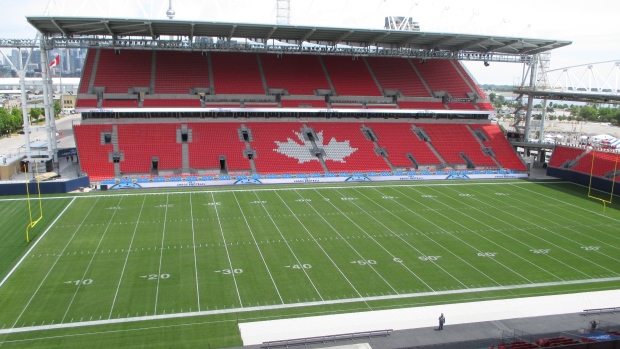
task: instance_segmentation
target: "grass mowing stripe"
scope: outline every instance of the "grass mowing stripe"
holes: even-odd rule
[[[577,254],[549,240],[545,239],[539,235],[535,235],[528,231],[519,227],[515,227],[520,231],[528,235],[540,240],[565,252],[573,255],[577,258],[579,258],[588,263],[592,263],[592,261]],[[552,259],[557,262],[563,264],[564,266],[584,275],[584,276],[588,276],[588,274],[554,257],[547,253],[546,252],[545,257]],[[499,233],[517,242],[525,245],[532,250],[535,249],[533,246],[525,244],[521,239],[517,239],[514,237],[504,233],[498,230]],[[517,216],[510,212],[502,212],[502,214],[510,215],[516,218],[523,219],[525,218]],[[527,217],[530,212],[518,207],[514,208],[523,211],[525,217]],[[564,237],[546,228],[540,227],[544,230],[546,230],[562,238]],[[485,203],[481,200],[475,199],[480,203],[485,205],[490,208],[493,206]],[[489,199],[496,201],[500,201],[495,198],[484,195]],[[500,221],[499,215],[495,215],[492,217]],[[533,214],[537,217],[543,219],[540,215]],[[479,212],[484,213],[484,211],[477,209]],[[535,221],[530,223],[535,224]],[[555,276],[561,279],[559,276]],[[579,265],[584,265],[580,263]]]
[[[460,210],[458,213],[479,224],[485,226],[495,232],[511,239],[517,243],[525,246],[532,250],[534,248],[528,245],[523,241],[512,236],[508,236],[490,224],[483,222],[481,218],[486,218],[490,220],[494,220],[501,221],[504,225],[509,225],[509,223],[498,218],[498,215],[490,215],[488,211],[486,212],[483,211],[474,207],[475,210],[480,213],[480,218],[476,218]],[[482,235],[475,231],[470,229],[471,232],[492,243],[499,248],[519,259],[559,280],[563,279],[548,270],[511,250],[501,245],[493,240]],[[449,200],[457,201],[453,196],[447,195]],[[474,196],[465,196],[464,199],[470,199]],[[451,190],[456,192],[452,187],[445,190]],[[463,193],[457,192],[458,195],[465,194]],[[503,213],[511,215],[511,212],[505,213]],[[436,193],[437,189],[433,188],[433,189]]]
[[[109,229],[111,223],[118,210],[114,210],[114,211],[95,249],[95,251],[98,251]],[[76,297],[79,290],[82,285],[81,281],[77,286],[77,287],[65,312],[60,322],[63,323]],[[87,266],[80,280],[84,280],[97,253],[93,253]],[[117,205],[119,207],[123,198],[121,197]]]
[[[567,213],[568,214],[561,215],[549,210],[545,209],[544,206],[538,209],[540,210],[544,210],[546,213],[551,214],[558,216],[563,220],[567,220],[585,227],[593,227],[590,225],[588,225],[584,222],[578,222],[570,218],[572,217],[580,217],[591,221],[594,223],[599,223],[602,218],[613,220],[614,222],[613,226],[620,230],[620,220],[604,215],[590,211],[584,209],[584,211],[592,215],[596,215],[596,217],[590,217],[582,214],[582,210],[574,211],[570,211],[564,208],[568,203],[562,201],[562,205],[558,206],[559,209]],[[599,232],[604,234],[607,239],[620,240],[620,235],[615,235],[607,233],[597,229]],[[527,198],[529,201],[534,200],[537,202],[546,204],[546,202],[542,200],[536,198],[532,195],[528,195]],[[512,186],[508,187],[507,188],[513,189],[511,192],[520,196],[526,196],[518,192]],[[529,207],[540,207],[529,203],[528,204]],[[620,249],[620,247],[616,247],[610,244],[609,245],[614,248]]]
[[[92,205],[90,209],[83,219],[79,226],[78,226],[65,246],[54,262],[33,294],[17,318],[12,326],[13,329],[17,324],[24,313],[34,298],[37,294],[43,284],[47,279],[51,272],[54,268],[77,233],[92,211],[95,206],[96,205]]]
[[[227,243],[222,226],[221,219],[220,221],[219,213],[215,199],[213,193],[211,193],[213,203],[216,215],[218,221],[219,229],[221,234],[225,249],[229,267],[232,275],[239,302],[241,308],[243,308],[243,302],[242,302],[237,282],[235,270],[232,263],[229,252]]]
[[[327,224],[338,237],[362,260],[368,260],[368,258],[361,253],[348,241],[344,237],[323,215],[319,213],[315,207],[309,201],[305,201],[308,205],[317,215],[319,217]],[[373,265],[369,264],[368,265],[370,269],[391,289],[395,292],[398,293],[394,288],[379,272]],[[326,199],[326,198],[317,192],[317,194]],[[298,193],[299,197],[302,195]]]
[[[514,228],[524,233],[542,241],[548,244],[556,247],[570,254],[575,254],[566,249],[554,243],[543,238],[538,235],[535,235],[526,230],[516,226]],[[572,266],[567,264],[560,260],[552,256],[545,252],[544,256],[564,265],[565,266],[573,270],[586,276],[590,276],[588,274]],[[506,237],[524,245],[531,250],[535,249],[534,247],[525,243],[525,242],[507,234],[498,229],[492,229]],[[509,225],[509,223],[502,220],[496,215],[491,216],[484,211],[477,209],[477,211],[484,215],[490,216],[493,218],[504,223],[504,224]],[[504,212],[502,213],[507,214],[516,218],[523,219],[523,217],[519,217],[509,212]],[[485,203],[480,200],[476,199],[477,201],[482,203],[486,205],[490,208],[494,206]],[[561,280],[562,278],[550,272],[547,272]],[[486,196],[490,199],[494,199],[492,197]],[[547,228],[539,227],[543,229]],[[486,225],[490,227],[492,226]],[[534,222],[531,223],[535,224]]]
[[[136,222],[128,249],[119,280],[113,300],[108,319],[110,319],[112,315],[116,302],[118,294],[123,278],[129,257],[131,251],[138,226],[139,226],[140,220],[146,199],[146,196],[144,196],[142,203]],[[120,200],[119,203],[120,205]]]
[[[303,264],[295,253],[291,246],[274,220],[273,216],[269,212],[265,206],[264,202],[258,195],[258,193],[254,192],[255,196],[278,232],[287,246],[289,250],[292,254],[299,266],[301,266],[301,270],[307,278],[311,284],[317,294],[321,300],[325,300],[321,294],[303,266]]]
[[[251,235],[253,242],[256,247],[271,280],[273,284],[279,299],[280,299],[281,303],[285,303],[284,302],[270,269],[260,248],[253,231],[248,221],[246,216],[243,212],[243,210],[237,197],[236,193],[233,192],[233,197],[234,197],[246,225]]]
[[[295,219],[296,219],[306,232],[312,239],[314,243],[318,246],[328,259],[351,287],[358,295],[361,299],[363,297],[360,293],[352,283],[329,255],[308,229],[305,224],[302,223],[298,215],[296,215],[290,207],[276,191],[276,194],[281,201],[293,215]],[[295,192],[301,197],[297,191]]]
[[[411,228],[416,229],[408,223],[403,220],[399,217],[391,212],[391,211],[380,204],[366,195],[361,191],[357,189],[354,189],[358,194],[364,197],[370,201],[374,204],[378,206],[387,213],[390,214],[401,221],[407,225]],[[458,283],[462,285],[463,287],[467,288],[467,286],[444,268],[442,267],[434,260],[429,259],[429,261]],[[424,254],[418,248],[414,246],[397,233],[386,227],[386,229],[390,230],[394,235],[398,237],[398,239],[424,257]],[[378,222],[380,222],[373,216],[371,217]],[[388,199],[394,201],[394,198]]]
[[[23,261],[31,252],[35,248],[39,242],[63,215],[65,212],[72,204],[76,200],[73,198],[66,206],[62,211],[47,228],[32,244],[30,248],[26,251],[22,257],[7,274],[4,278],[0,283],[0,288],[6,281],[13,273]]]
[[[531,283],[529,279],[520,273],[512,269],[503,263],[498,260],[494,258],[490,258],[490,260],[507,270],[525,280]],[[473,230],[459,222],[453,219],[447,215],[437,211],[436,213],[446,220],[452,222],[468,231],[482,237]],[[455,238],[464,244],[468,246],[474,250],[478,253],[486,253],[486,251],[482,251],[478,248],[458,237],[452,233],[448,233],[450,236]],[[401,194],[415,202],[417,204],[428,208],[428,205],[423,204],[418,200],[412,198],[406,194],[399,191]],[[435,197],[430,197],[431,200],[441,204],[442,205],[446,205],[440,201]],[[414,190],[418,193],[421,193],[418,190],[411,188],[409,189]],[[483,237],[482,238],[488,241],[490,241]]]
[[[371,214],[368,213],[353,200],[349,202],[354,205],[369,217],[391,232],[392,234],[397,235],[395,232],[390,229],[384,224],[378,220]],[[434,291],[434,289],[418,275],[408,267],[406,265],[404,262],[398,263],[403,267],[412,275],[416,278],[428,288],[432,291]],[[390,254],[393,259],[396,258],[392,252],[388,251],[385,247],[374,238],[365,230],[358,226],[362,232],[368,236],[372,240],[382,249]],[[355,224],[357,227],[357,225],[350,217],[345,214],[345,217]],[[336,192],[342,195],[342,193],[336,188]]]
[[[166,198],[165,211],[164,218],[162,226],[162,237],[161,241],[160,254],[158,272],[158,276],[162,276],[162,263],[164,247],[164,242],[166,227],[167,216],[168,210],[169,195],[167,193]],[[157,283],[155,299],[154,314],[157,315],[157,310],[159,291],[160,281],[161,277],[157,277]]]
[[[194,265],[195,273],[196,287],[197,301],[198,311],[202,310],[201,309],[200,300],[200,294],[198,276],[198,271],[196,253],[196,246],[195,235],[194,222],[193,209],[192,196],[190,192],[189,201],[190,213],[191,221],[192,239],[193,249]]]
[[[501,285],[488,275],[448,248],[431,237],[427,236],[427,238],[435,244],[458,259],[462,262],[478,272],[479,273],[496,284]],[[424,220],[429,223],[433,225],[437,228],[445,232],[447,232],[443,227],[433,222],[428,218],[412,210],[408,207],[401,203],[397,201],[391,196],[391,202],[396,203],[411,214],[415,214],[417,218]],[[419,231],[418,229],[407,222],[394,213],[389,212],[400,220],[404,222],[410,227],[415,229]],[[378,189],[374,188],[372,189],[382,194]],[[459,280],[458,282],[462,284]]]

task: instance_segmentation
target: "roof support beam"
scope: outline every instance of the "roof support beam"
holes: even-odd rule
[[[485,51],[487,53],[496,50],[511,46],[517,43],[519,43],[519,40],[512,40],[505,43],[501,43],[501,45],[499,46],[494,46],[488,45],[489,48]],[[492,42],[496,42],[498,41],[492,40]]]
[[[271,29],[265,37],[264,39],[266,44],[267,42],[271,37],[277,29],[277,27],[275,26],[271,28]]]
[[[378,42],[382,39],[386,37],[391,33],[389,32],[385,32],[372,39],[368,44],[368,46],[372,46]]]
[[[554,45],[555,47],[556,42],[554,41],[552,42],[546,42],[548,43],[538,45],[534,48],[522,51],[518,52],[520,53],[529,54],[534,54],[545,51],[545,50],[553,48]]]
[[[69,37],[69,36],[66,32],[62,27],[58,25],[56,21],[52,19],[51,21],[54,25],[55,26],[60,30],[65,37]]]
[[[191,23],[190,29],[190,33],[189,38],[188,36],[190,42],[193,42],[194,34],[195,24],[193,23]]]
[[[333,44],[334,46],[341,42],[353,33],[355,32],[353,30],[349,30],[341,35],[337,38],[335,39]]]
[[[485,42],[490,40],[490,38],[481,38],[483,39],[474,40],[466,43],[457,47],[456,50],[457,51],[466,50],[470,48],[471,47],[479,45]]]
[[[439,45],[442,45],[454,40],[460,37],[460,35],[456,35],[451,37],[446,37],[436,41],[428,45],[429,47],[429,49],[433,49],[439,47]]]
[[[112,37],[116,37],[116,34],[113,32],[112,31],[108,24],[108,21],[101,21],[101,22],[107,30]]]
[[[151,38],[155,40],[156,38],[155,33],[154,35],[153,29],[151,23],[152,22],[145,22],[145,24],[147,24],[149,28],[149,33],[150,31]]]
[[[233,25],[232,25],[231,29],[228,35],[227,40],[230,42],[233,35],[236,29],[237,25],[235,24]]]
[[[311,29],[303,35],[303,36],[300,40],[300,45],[310,37],[316,30],[317,29]]]
[[[400,45],[398,46],[402,47],[406,46],[414,42],[418,39],[423,37],[427,34],[417,34],[405,39],[406,40],[401,41]]]

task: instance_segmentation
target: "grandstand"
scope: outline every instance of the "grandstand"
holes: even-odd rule
[[[490,102],[459,61],[445,60],[416,60],[408,58],[305,55],[261,53],[156,51],[135,53],[130,50],[110,50],[95,48],[88,51],[85,73],[92,76],[84,79],[78,97],[78,110],[83,113],[83,120],[76,134],[78,144],[88,144],[89,149],[101,148],[93,153],[78,146],[83,170],[94,180],[134,176],[191,174],[226,175],[230,172],[259,174],[362,173],[429,170],[494,170],[527,171],[496,125],[491,125],[488,120],[496,112],[488,109]],[[308,122],[262,124],[254,120],[250,123],[211,118],[241,115],[245,117],[317,115],[319,119]],[[83,136],[88,128],[100,129],[110,115],[121,119],[130,115],[138,120],[127,120],[115,126],[106,143],[103,130],[99,137]],[[330,115],[367,115],[368,122],[327,120]],[[373,117],[393,117],[415,115],[415,119],[397,123],[380,121]],[[188,117],[203,116],[201,122],[170,122],[166,116]],[[333,157],[332,150],[347,143],[349,154]],[[131,131],[157,127],[158,134]],[[184,61],[183,66],[167,69],[171,62]],[[89,170],[99,168],[101,163],[107,163],[108,171]],[[315,138],[310,141],[302,129],[309,131]],[[284,148],[275,146],[280,142],[287,142]],[[375,126],[381,135],[373,133]],[[128,132],[133,136],[119,136]],[[458,117],[460,122],[449,122]]]
[[[90,38],[77,107],[83,118],[72,126],[82,171],[100,189],[177,187],[176,191],[140,191],[47,199],[55,215],[47,221],[51,235],[32,253],[24,248],[24,265],[8,272],[8,296],[0,300],[5,309],[0,333],[18,341],[29,341],[30,332],[59,330],[74,336],[109,336],[118,341],[101,345],[117,346],[134,331],[154,332],[145,344],[196,343],[216,348],[243,345],[239,325],[289,317],[364,312],[429,304],[433,313],[448,302],[500,301],[504,298],[613,289],[620,281],[617,261],[612,252],[597,253],[595,243],[617,251],[617,240],[612,238],[618,216],[600,217],[595,206],[564,192],[556,199],[558,184],[521,181],[467,183],[445,179],[515,179],[528,177],[528,168],[498,125],[491,121],[497,112],[460,60],[528,61],[533,54],[569,44],[559,41],[389,31],[197,22],[186,27],[175,21],[145,21],[73,18],[28,18],[46,37],[79,35],[75,28],[106,38]],[[595,175],[609,178],[609,167],[615,158],[594,152],[557,149],[552,164],[582,171],[593,156],[605,163]],[[532,347],[573,343],[558,334],[537,343],[516,338],[505,347]],[[233,34],[245,39],[272,38],[296,44],[276,48],[231,42]],[[136,32],[184,37],[175,42],[141,37],[129,38]],[[311,186],[306,183],[401,181],[367,185]],[[217,188],[229,184],[291,184],[274,187]],[[475,308],[479,319],[494,321],[503,317]],[[50,260],[55,273],[38,265]],[[227,37],[227,43],[202,40]],[[97,329],[84,334],[83,326],[93,326]],[[428,186],[423,180],[444,180]],[[0,202],[5,211],[13,203]],[[346,39],[347,49],[336,47]]]

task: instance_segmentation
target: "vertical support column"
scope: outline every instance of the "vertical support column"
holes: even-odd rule
[[[543,137],[545,130],[545,122],[547,111],[546,112],[547,106],[547,101],[549,101],[545,98],[542,105],[543,107],[542,118],[541,116],[540,132],[539,139],[543,139]]]
[[[529,141],[530,126],[531,120],[532,111],[533,103],[533,98],[531,94],[528,94],[528,101],[526,115],[524,135],[524,140]],[[538,59],[538,55],[533,55],[533,61],[529,64],[531,64],[530,75],[530,80],[529,91],[535,90]]]
[[[52,146],[55,146],[55,132],[52,128],[52,120],[54,119],[53,98],[53,92],[52,79],[50,75],[49,64],[47,52],[43,39],[42,38],[40,47],[41,61],[41,66],[43,85],[44,112],[45,116],[45,128],[48,156],[54,157],[54,163],[58,162],[53,153]],[[54,139],[52,139],[52,133],[54,133]]]

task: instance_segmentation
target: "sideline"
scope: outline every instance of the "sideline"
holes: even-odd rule
[[[255,311],[287,309],[311,306],[319,306],[385,300],[412,298],[447,295],[472,293],[494,291],[570,285],[616,281],[620,281],[620,277],[562,281],[516,285],[474,288],[404,294],[330,300],[273,305],[201,311],[182,313],[132,317],[59,324],[21,327],[0,330],[0,335],[47,330],[84,327],[89,326],[128,323],[152,320],[159,320],[221,314],[242,313]],[[620,290],[600,292],[614,292],[614,297],[607,297],[615,302],[620,296]],[[589,305],[579,311],[588,308],[600,308],[611,307],[608,305]],[[563,297],[574,297],[580,294],[570,294]],[[511,299],[501,299],[496,302],[507,302]],[[372,311],[367,314],[374,314],[382,311]],[[278,340],[282,338],[271,337],[271,340]],[[358,312],[353,314],[339,314],[357,316]],[[467,304],[476,304],[480,302],[466,303]],[[440,305],[445,308],[451,305]],[[548,297],[562,297],[560,296],[544,296]],[[575,302],[569,303],[575,307]],[[405,308],[409,309],[419,309],[417,308]]]
[[[10,271],[0,283],[0,288],[7,280],[34,248],[43,238],[46,234],[55,224],[58,220],[71,205],[75,201],[76,197],[74,197],[48,227],[34,242],[31,246],[24,254],[22,257]]]
[[[407,187],[428,186],[452,186],[475,185],[503,185],[526,184],[577,184],[572,182],[562,181],[538,180],[519,181],[510,179],[506,181],[497,179],[492,182],[475,182],[472,180],[465,182],[461,181],[448,183],[423,183],[420,181],[415,184],[383,184],[368,185],[356,185],[354,184],[346,186],[339,185],[327,186],[315,186],[311,183],[301,187],[290,187],[287,185],[272,185],[277,187],[265,188],[261,186],[251,187],[251,189],[222,189],[225,187],[240,187],[233,185],[222,185],[220,190],[189,190],[191,188],[200,188],[198,187],[187,187],[188,190],[182,191],[168,191],[162,188],[155,192],[149,191],[152,189],[136,189],[131,193],[119,190],[118,193],[110,194],[101,194],[97,193],[89,194],[46,197],[42,197],[41,200],[52,199],[83,198],[114,197],[121,196],[159,195],[176,194],[216,193],[267,191],[290,190],[338,189],[389,187]],[[27,198],[15,198],[11,199],[0,199],[0,202],[21,201],[27,200]],[[135,190],[146,191],[142,193],[134,191]]]

